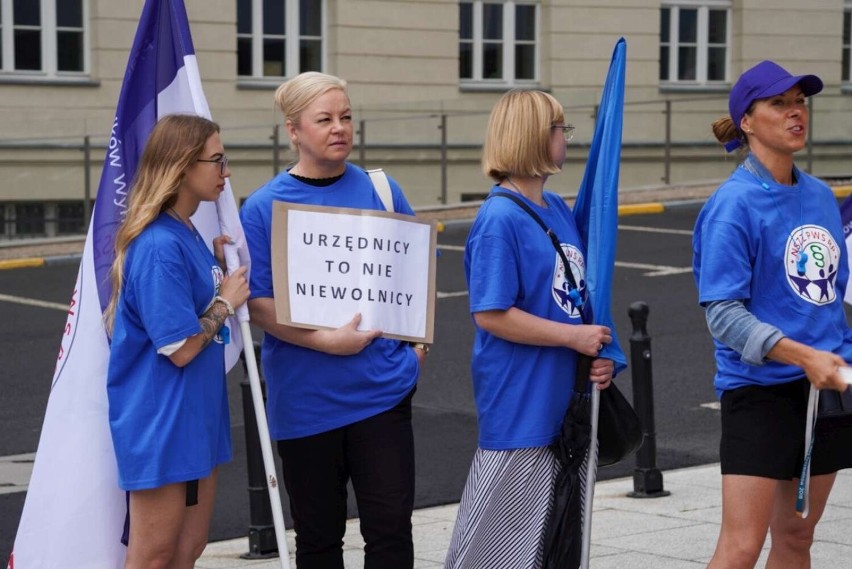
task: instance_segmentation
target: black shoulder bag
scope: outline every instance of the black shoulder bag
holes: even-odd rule
[[[606,466],[615,464],[638,450],[644,440],[640,421],[635,411],[613,381],[608,388],[600,391],[598,426],[598,466]],[[495,196],[510,199],[518,205],[544,230],[563,263],[565,275],[569,288],[569,297],[575,307],[579,309],[584,324],[593,323],[593,318],[590,303],[584,301],[572,273],[569,262],[554,231],[548,227],[529,205],[513,193],[496,191],[489,194],[486,200]],[[590,369],[593,358],[582,354],[578,355],[575,391],[584,393],[589,382]]]

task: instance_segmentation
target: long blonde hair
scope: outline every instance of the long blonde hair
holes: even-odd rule
[[[561,171],[553,162],[550,151],[552,136],[551,126],[564,122],[564,110],[560,103],[552,96],[544,92],[532,90],[511,90],[503,95],[493,107],[488,123],[482,157],[482,167],[484,174],[499,183],[513,175],[528,177],[540,177]]]
[[[115,235],[115,257],[111,270],[112,292],[110,302],[104,313],[104,319],[107,331],[111,334],[117,307],[123,283],[126,253],[133,240],[166,209],[174,205],[186,171],[201,155],[210,136],[219,132],[219,125],[205,118],[193,115],[176,115],[164,116],[154,127],[148,139],[140,160],[130,194],[129,203],[125,218]]]

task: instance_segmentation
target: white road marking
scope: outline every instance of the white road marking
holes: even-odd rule
[[[455,251],[462,252],[465,250],[465,246],[461,245],[440,245],[440,244],[436,246],[440,250]]]
[[[615,261],[615,266],[624,268],[648,271],[642,276],[651,277],[675,275],[692,272],[692,267],[677,267],[662,265],[658,265],[639,263],[632,263]]]
[[[721,408],[721,403],[718,401],[714,401],[708,403],[700,404],[700,407],[709,409],[714,410],[720,410]]]
[[[30,478],[35,457],[35,453],[28,454],[23,454],[0,457],[0,494],[7,494],[21,492],[26,492]]]
[[[2,301],[43,308],[49,308],[64,311],[69,311],[69,304],[63,304],[15,296],[12,295],[0,294],[0,301]]]
[[[634,231],[652,233],[660,233],[676,235],[680,235],[693,236],[693,230],[686,230],[665,228],[649,227],[644,226],[622,225],[617,226],[619,230]]]
[[[448,292],[437,292],[437,298],[439,299],[466,296],[470,293],[466,291]]]

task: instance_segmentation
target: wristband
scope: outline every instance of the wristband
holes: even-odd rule
[[[424,355],[428,355],[430,351],[430,345],[423,343],[412,343],[411,345],[414,349],[418,349],[424,353]]]
[[[229,316],[234,316],[235,312],[233,307],[230,302],[221,296],[214,296],[213,302],[219,302],[223,304],[226,308]]]

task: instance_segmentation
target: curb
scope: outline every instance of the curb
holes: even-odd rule
[[[72,254],[70,255],[39,257],[32,257],[16,259],[0,260],[0,270],[9,269],[34,268],[48,266],[59,266],[78,263],[82,257],[82,254]]]

